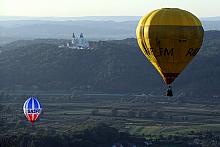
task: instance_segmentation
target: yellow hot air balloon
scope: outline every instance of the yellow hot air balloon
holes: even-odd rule
[[[167,85],[170,85],[183,70],[198,52],[201,46],[203,41],[204,31],[202,25],[200,21],[196,16],[189,12],[181,9],[175,8],[161,8],[163,9],[158,9],[151,12],[145,16],[141,18],[138,25],[136,30],[137,40],[141,50],[143,53],[150,61],[160,74]],[[171,93],[169,96],[172,96],[172,90]]]

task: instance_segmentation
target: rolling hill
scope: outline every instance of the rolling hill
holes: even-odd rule
[[[32,90],[41,91],[65,91],[69,92],[74,91],[81,91],[85,93],[97,92],[102,93],[135,93],[139,94],[143,93],[150,94],[162,95],[166,89],[166,87],[159,75],[150,63],[145,58],[140,51],[135,38],[130,38],[130,39],[107,41],[94,41],[90,43],[94,50],[74,50],[66,48],[58,48],[58,44],[66,40],[48,39],[21,40],[2,46],[0,57],[0,89],[6,91]],[[198,55],[173,84],[175,93],[177,95],[200,97],[220,96],[219,88],[220,82],[220,67],[219,63],[220,33],[219,31],[207,31],[205,34],[204,44]]]

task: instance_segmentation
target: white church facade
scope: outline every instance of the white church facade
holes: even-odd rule
[[[91,49],[89,45],[89,43],[84,37],[82,32],[79,37],[76,37],[74,33],[73,32],[72,39],[71,41],[66,43],[66,45],[62,45],[58,46],[61,48],[62,47],[67,47],[73,49]]]

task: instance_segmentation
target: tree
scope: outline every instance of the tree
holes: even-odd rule
[[[93,109],[91,112],[92,115],[97,115],[99,113],[99,109]]]
[[[133,110],[129,110],[128,113],[128,117],[135,117],[136,116],[136,112]]]
[[[117,108],[114,108],[110,111],[112,112],[112,116],[117,116],[118,114],[118,112]]]

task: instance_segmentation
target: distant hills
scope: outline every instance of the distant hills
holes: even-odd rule
[[[38,17],[20,16],[0,16],[0,21],[17,20],[33,20],[50,21],[77,21],[81,20],[94,21],[113,21],[117,22],[130,21],[137,21],[142,17],[140,16],[93,16],[75,17]],[[220,16],[217,16],[213,17],[201,17],[200,19],[203,21],[220,21]]]
[[[220,16],[217,16],[213,17],[205,17],[199,18],[203,21],[220,21]]]
[[[42,91],[65,91],[70,92],[75,91],[87,93],[99,92],[102,93],[126,93],[130,94],[134,93],[139,94],[145,93],[147,94],[162,95],[166,91],[166,87],[161,78],[152,65],[148,62],[140,51],[135,38],[130,38],[130,39],[107,41],[96,41],[90,42],[91,46],[95,49],[91,50],[74,50],[66,48],[58,48],[57,45],[68,40],[52,39],[41,39],[17,41],[2,46],[0,56],[0,90],[9,91],[27,90]],[[210,97],[220,97],[219,84],[220,86],[220,61],[219,57],[220,53],[220,31],[205,31],[205,37],[202,49],[192,62],[173,84],[176,97],[177,96]]]
[[[12,41],[24,39],[48,38],[61,39],[70,39],[72,32],[79,34],[83,32],[86,38],[90,40],[112,40],[130,38],[135,38],[135,30],[139,20],[141,16],[97,16],[91,17],[93,16],[87,17],[47,17],[43,18],[39,17],[4,17],[0,16],[0,45],[3,44],[8,43]],[[203,24],[205,30],[220,30],[220,17],[215,17],[211,18],[202,18]]]
[[[123,39],[129,37],[134,37],[135,35],[135,30],[137,23],[138,22],[133,21],[125,22],[103,21],[88,21],[84,20],[80,21],[44,21],[30,20],[26,21],[21,20],[17,21],[1,21],[0,26],[0,37],[2,38],[6,37],[25,39],[42,38],[71,39],[73,31],[74,32],[79,35],[82,31],[86,37],[91,40],[100,40],[119,39]]]
[[[4,16],[0,16],[0,21],[17,20],[33,20],[50,21],[79,21],[83,20],[92,21],[113,21],[117,22],[130,21],[136,21],[140,19],[142,17],[140,16],[92,16],[76,17],[35,17],[19,16],[8,16],[10,17]]]

